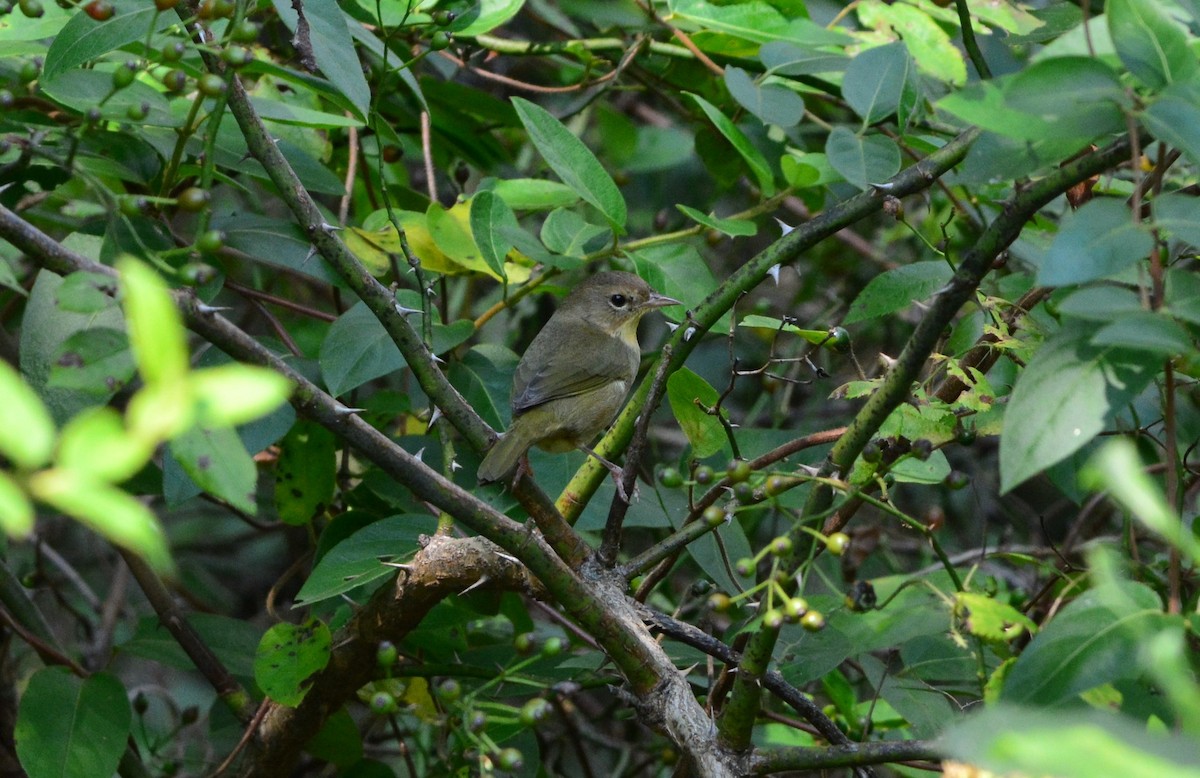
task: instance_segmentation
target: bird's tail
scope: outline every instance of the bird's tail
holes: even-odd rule
[[[477,478],[480,483],[488,483],[502,480],[508,478],[514,471],[522,455],[526,453],[530,444],[516,429],[512,429],[501,437],[486,454],[477,471]]]

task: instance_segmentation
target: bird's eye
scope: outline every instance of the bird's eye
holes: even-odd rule
[[[615,294],[610,297],[610,303],[616,308],[624,308],[627,303],[627,299],[625,295],[621,294]]]

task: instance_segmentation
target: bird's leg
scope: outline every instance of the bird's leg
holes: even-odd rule
[[[532,478],[533,472],[527,453],[521,456],[518,460],[517,466],[514,471],[509,484],[510,491],[516,488],[519,481],[526,476]]]
[[[623,502],[630,505],[630,496],[626,492],[623,483],[623,469],[619,466],[610,461],[585,444],[579,444],[578,448],[597,460],[605,467],[609,470],[613,477],[617,492]],[[634,483],[633,496],[634,499],[640,499],[636,479]]]

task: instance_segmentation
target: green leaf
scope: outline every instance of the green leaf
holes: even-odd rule
[[[310,49],[319,69],[347,101],[360,121],[365,121],[369,107],[371,95],[348,25],[358,25],[357,21],[347,19],[335,0],[305,0],[302,6],[294,6],[285,0],[276,0],[274,6],[281,19],[295,35],[297,24],[296,7],[302,7],[308,25]]]
[[[155,450],[145,441],[128,434],[120,414],[108,406],[97,406],[83,411],[63,427],[55,463],[60,467],[71,470],[85,477],[108,483],[118,483],[132,477],[148,463]]]
[[[566,209],[556,209],[549,214],[543,223],[540,238],[547,249],[557,254],[582,258],[588,251],[610,242],[612,233],[609,228],[589,223],[575,211]]]
[[[1173,193],[1168,193],[1153,199],[1153,212],[1155,225],[1166,232],[1170,237],[1184,242],[1196,247],[1200,247],[1200,198]]]
[[[851,60],[842,54],[814,48],[803,48],[780,41],[772,41],[763,45],[759,52],[759,57],[768,73],[792,76],[837,72],[845,70]]]
[[[1101,60],[1084,57],[1063,57],[1042,60],[1019,72],[1004,88],[1005,104],[1018,111],[1038,118],[1052,134],[1088,139],[1124,130],[1125,122],[1122,106],[1126,101],[1124,88],[1115,72]]]
[[[702,459],[721,451],[727,443],[725,431],[719,419],[703,410],[698,403],[710,408],[715,407],[719,399],[719,393],[701,377],[686,368],[681,368],[670,376],[667,385],[668,398],[673,412],[692,447],[692,456]]]
[[[743,237],[757,235],[757,226],[753,221],[743,219],[721,218],[706,214],[683,204],[676,204],[676,208],[699,224],[731,237]]]
[[[1116,315],[1143,312],[1142,302],[1137,292],[1131,288],[1109,285],[1094,285],[1081,288],[1071,293],[1058,304],[1060,314],[1070,317],[1092,321],[1111,322]]]
[[[1123,64],[1140,82],[1153,89],[1161,89],[1169,84],[1189,78],[1197,69],[1196,56],[1191,52],[1184,32],[1163,13],[1158,6],[1149,0],[1109,0],[1105,7],[1110,35]]]
[[[34,506],[19,484],[5,472],[0,471],[0,528],[10,537],[27,538],[33,529],[35,520]]]
[[[532,142],[553,171],[584,200],[598,209],[608,220],[617,234],[624,234],[627,217],[626,204],[618,188],[601,164],[583,142],[546,110],[522,98],[513,98],[513,105]]]
[[[1157,139],[1182,151],[1193,164],[1200,165],[1200,88],[1190,83],[1169,86],[1143,113],[1143,121]]]
[[[36,468],[48,462],[53,448],[56,435],[55,425],[46,407],[38,396],[15,369],[7,361],[0,361],[0,405],[9,421],[0,425],[0,453],[19,466],[27,468]]]
[[[502,279],[506,277],[504,267],[506,256],[513,246],[502,237],[507,229],[520,229],[512,209],[504,199],[491,191],[480,191],[472,197],[470,213],[470,229],[482,257],[492,271]]]
[[[319,359],[322,377],[331,395],[339,396],[367,382],[402,368],[406,364],[387,332],[365,304],[360,302],[341,315],[330,327],[321,346]]]
[[[901,38],[921,72],[959,87],[967,81],[967,70],[962,52],[957,48],[947,32],[924,9],[908,4],[893,4],[873,3],[860,6],[859,15],[864,24],[874,27],[890,39]]]
[[[847,67],[843,82],[843,96],[852,109],[863,119],[864,125],[869,125],[879,122],[896,112],[899,106],[905,83],[908,79],[911,61],[904,43],[898,42],[865,50],[856,56]]]
[[[148,31],[160,31],[179,21],[173,14],[161,14],[151,5],[138,0],[113,0],[116,12],[109,20],[98,23],[85,13],[76,13],[53,38],[45,57],[41,78],[45,82],[53,81],[59,74],[121,47],[147,38]]]
[[[1037,284],[1045,286],[1059,286],[1077,284],[1112,275],[1131,266],[1148,255],[1153,246],[1153,236],[1133,222],[1127,204],[1115,198],[1098,198],[1089,202],[1077,211],[1065,217],[1060,229],[1043,260],[1037,276]]]
[[[64,341],[55,355],[47,383],[48,387],[67,389],[93,394],[99,402],[126,386],[134,376],[136,369],[128,338],[124,331],[103,327],[95,327],[78,331]]]
[[[1149,476],[1134,444],[1126,438],[1116,438],[1105,444],[1091,459],[1081,475],[1081,480],[1086,487],[1095,491],[1107,491],[1123,506],[1145,525],[1170,542],[1194,563],[1200,559],[1200,543],[1191,529],[1181,522],[1180,517],[1168,504],[1161,490]]]
[[[1098,768],[1105,775],[1127,778],[1200,778],[1200,768],[1196,767],[1195,740],[1184,735],[1167,736],[1150,732],[1145,721],[1083,709],[1057,710],[1001,705],[990,706],[976,714],[961,718],[938,740],[939,749],[949,755],[998,775],[1055,776],[1059,778],[1095,778]]]
[[[494,428],[503,429],[507,426],[510,417],[509,402],[512,376],[518,362],[518,356],[505,347],[494,344],[481,344],[471,348],[465,356],[451,365],[449,372],[450,381],[483,419]]]
[[[1097,346],[1115,346],[1141,350],[1158,355],[1163,359],[1194,352],[1192,342],[1186,330],[1179,324],[1163,312],[1138,311],[1114,317],[1093,336],[1091,343]]]
[[[436,520],[429,516],[405,515],[386,518],[372,523],[354,533],[333,547],[321,558],[296,596],[297,606],[310,604],[333,597],[396,572],[394,568],[382,562],[407,557],[419,549],[421,536],[436,531]]]
[[[271,369],[237,363],[227,364],[195,371],[191,378],[193,395],[197,404],[197,417],[200,424],[215,427],[230,427],[247,423],[271,413],[287,400],[293,389],[292,382]]]
[[[488,179],[481,183],[480,191],[490,190],[506,202],[513,211],[526,210],[538,211],[573,205],[580,201],[580,197],[575,190],[563,183],[542,179],[521,179]],[[484,188],[490,182],[490,189]]]
[[[173,566],[164,533],[156,517],[145,504],[120,489],[93,480],[75,471],[64,468],[57,468],[36,473],[29,481],[30,492],[38,499],[82,522],[113,543],[140,555],[161,574],[171,574]]]
[[[94,313],[116,305],[117,284],[111,275],[88,271],[77,271],[64,277],[55,294],[55,303],[60,310],[81,313]]]
[[[507,22],[518,13],[524,4],[524,0],[480,0],[480,2],[473,3],[455,19],[449,30],[458,36],[467,37],[485,34]]]
[[[635,252],[630,252],[638,274],[660,293],[681,301],[683,305],[664,309],[662,314],[672,321],[684,321],[686,309],[695,306],[716,289],[717,282],[704,259],[692,244],[676,243],[649,247]],[[717,331],[723,331],[728,328],[729,316],[726,312],[712,328]]]
[[[1006,492],[1041,471],[1065,459],[1097,436],[1117,412],[1141,392],[1155,376],[1160,361],[1157,355],[1114,347],[1100,347],[1091,344],[1094,329],[1081,323],[1068,323],[1061,331],[1041,346],[1020,376],[1005,414],[1006,425],[1000,446],[1001,492]]]
[[[204,491],[229,503],[239,510],[252,515],[257,513],[256,491],[257,471],[255,464],[235,430],[229,427],[208,428],[196,425],[170,442],[170,454],[193,482]]]
[[[30,679],[21,697],[14,733],[17,756],[29,778],[93,778],[113,775],[126,748],[132,715],[125,688],[115,676],[107,673],[97,673],[85,679],[75,677],[64,667],[47,667],[36,672]]]
[[[759,84],[745,70],[728,65],[725,69],[725,82],[731,96],[765,124],[773,124],[785,129],[797,125],[803,117],[805,108],[802,97],[787,87],[770,83]]]
[[[850,183],[865,191],[873,183],[882,183],[897,173],[900,169],[901,159],[899,150],[895,143],[887,137],[879,135],[860,137],[846,127],[838,125],[829,133],[825,149],[829,164]]]
[[[885,315],[905,309],[914,303],[928,298],[947,284],[953,275],[953,271],[944,261],[928,261],[915,263],[890,270],[874,277],[852,302],[843,324],[851,324]]]
[[[775,193],[773,175],[767,161],[741,130],[715,106],[697,94],[685,92],[701,109],[724,138],[730,142],[749,167],[763,195],[767,198]]]
[[[167,287],[157,273],[131,256],[118,260],[117,267],[121,277],[122,301],[128,325],[129,340],[143,378],[147,384],[181,381],[188,373],[188,355],[182,319],[173,302]]]
[[[313,674],[325,668],[330,658],[332,638],[328,626],[322,621],[312,619],[301,625],[284,622],[272,626],[261,638],[254,662],[255,683],[274,701],[290,707],[296,707],[303,701],[308,689],[306,682]]]
[[[301,420],[295,424],[279,444],[279,454],[276,462],[274,498],[277,512],[281,521],[294,526],[305,526],[329,507],[334,493],[336,469],[336,441],[333,433],[315,422]]]
[[[1159,597],[1145,585],[1127,582],[1099,586],[1088,591],[1069,604],[1034,637],[1008,673],[1001,699],[1006,701],[1042,705],[1055,705],[1102,684],[1139,676],[1145,672],[1136,660],[1141,639],[1166,625],[1169,619],[1163,612]]]
[[[961,617],[968,632],[986,640],[996,642],[1006,642],[1020,636],[1023,630],[1031,634],[1037,632],[1037,624],[1011,605],[981,593],[959,592],[955,596],[955,613]]]

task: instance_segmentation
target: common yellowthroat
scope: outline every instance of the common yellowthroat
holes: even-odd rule
[[[610,424],[623,404],[637,373],[641,353],[636,330],[643,315],[654,309],[681,303],[655,292],[642,278],[625,272],[600,272],[580,284],[567,296],[524,353],[514,375],[511,403],[513,419],[509,428],[485,456],[477,472],[481,484],[508,478],[532,445],[555,453],[581,448],[611,466],[586,446]]]

